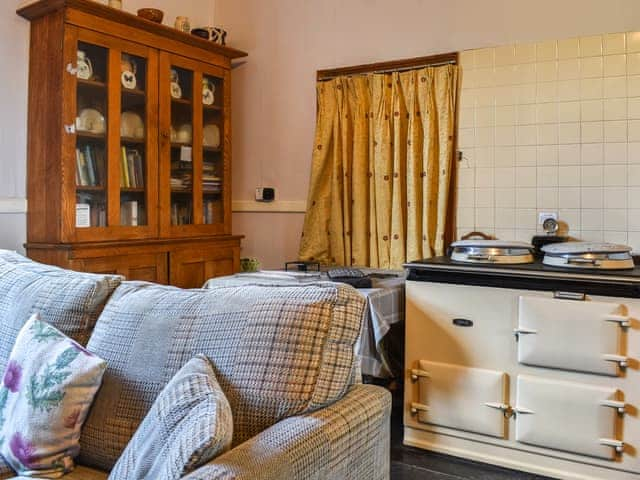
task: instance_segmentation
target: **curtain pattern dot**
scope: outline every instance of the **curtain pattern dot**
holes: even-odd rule
[[[324,264],[366,266],[377,268],[401,268],[405,262],[444,254],[446,225],[450,210],[450,189],[453,164],[458,82],[458,67],[453,65],[408,71],[335,78],[317,84],[317,123],[308,202],[299,254],[300,260],[317,261]]]

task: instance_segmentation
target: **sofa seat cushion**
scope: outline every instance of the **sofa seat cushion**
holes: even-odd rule
[[[99,470],[94,469],[82,466],[77,466],[74,470],[67,474],[62,477],[65,480],[107,480],[108,474]],[[10,479],[11,480],[33,480],[35,477],[16,476],[18,477],[5,477]],[[4,477],[0,477],[0,479],[4,478]]]
[[[120,276],[99,275],[75,272],[34,262],[14,252],[0,249],[0,372],[4,372],[8,358],[18,333],[32,314],[38,312],[42,320],[56,328],[82,345],[86,345],[98,317],[107,299],[122,280]]]
[[[110,480],[143,480],[147,479],[164,480],[178,480],[230,448],[233,429],[232,413],[228,402],[218,383],[210,361],[204,355],[198,355],[187,363],[173,378],[160,394],[110,474]]]
[[[354,289],[344,284],[322,284],[298,286],[258,286],[222,287],[205,290],[186,290],[137,282],[125,282],[114,293],[99,320],[89,344],[90,350],[108,362],[103,384],[82,433],[80,463],[106,470],[111,469],[159,393],[180,367],[197,354],[202,353],[212,360],[217,378],[232,408],[234,425],[233,445],[239,444],[283,418],[321,408],[342,397],[350,385],[354,360],[354,345],[360,331],[365,299]]]

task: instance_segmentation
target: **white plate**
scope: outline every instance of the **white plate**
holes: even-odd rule
[[[105,132],[106,128],[104,116],[97,110],[92,108],[84,108],[80,113],[76,121],[76,128],[81,131],[89,132],[97,134],[101,134]]]
[[[137,139],[144,138],[144,123],[140,115],[134,112],[128,111],[124,111],[121,115],[121,136],[124,137],[136,138]]]
[[[217,124],[209,124],[204,126],[203,131],[203,142],[204,146],[208,147],[219,148],[221,143],[220,130]]]

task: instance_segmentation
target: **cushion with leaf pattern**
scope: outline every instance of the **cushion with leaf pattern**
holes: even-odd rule
[[[80,431],[95,395],[101,384],[106,363],[92,354],[79,344],[40,319],[37,313],[31,316],[19,333],[0,384],[0,452],[6,461],[19,475],[52,478],[57,478],[74,468],[73,458],[79,454]]]

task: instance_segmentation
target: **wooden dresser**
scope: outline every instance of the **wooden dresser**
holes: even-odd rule
[[[31,22],[28,135],[28,210],[27,255],[36,260],[76,270],[119,273],[129,278],[187,287],[199,287],[209,277],[230,274],[239,270],[240,236],[231,236],[231,139],[230,72],[232,59],[247,56],[244,52],[218,45],[89,0],[41,0],[20,9],[17,13]]]

